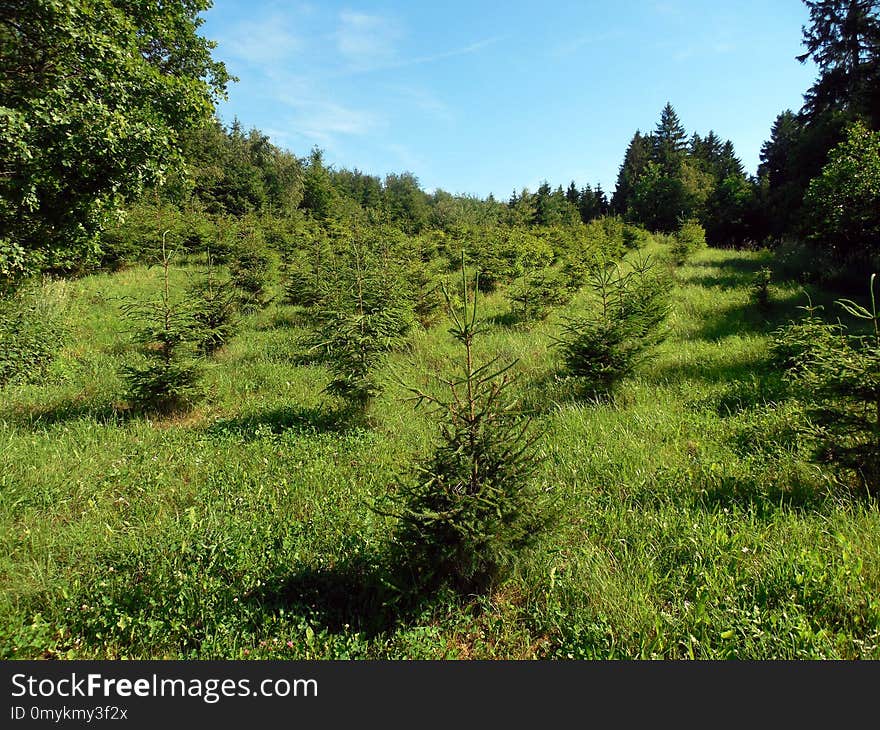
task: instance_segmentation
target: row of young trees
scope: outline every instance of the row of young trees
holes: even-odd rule
[[[791,238],[809,242],[854,266],[877,255],[877,212],[871,200],[880,182],[867,172],[876,168],[875,138],[880,122],[880,24],[877,3],[870,0],[805,0],[810,12],[801,61],[814,60],[820,73],[799,112],[784,111],[775,122],[755,178],[746,175],[732,145],[714,133],[687,135],[671,104],[666,106],[653,133],[636,132],[626,152],[611,201],[600,187],[542,185],[534,192],[519,190],[506,202],[438,191],[425,193],[412,173],[378,176],[327,166],[319,149],[301,158],[270,143],[266,135],[234,123],[226,130],[211,115],[230,78],[225,66],[211,58],[212,43],[197,34],[208,0],[169,3],[167,8],[136,6],[122,0],[82,0],[65,4],[11,0],[0,11],[0,89],[3,93],[0,139],[0,281],[7,287],[35,270],[80,271],[101,260],[99,234],[122,206],[138,205],[143,191],[188,214],[221,216],[305,214],[321,222],[342,221],[365,214],[409,233],[490,225],[575,226],[612,213],[655,231],[671,231],[692,217],[702,224],[712,245],[770,244]],[[848,163],[863,169],[858,189],[837,186]],[[855,209],[856,226],[834,218],[834,208]],[[825,184],[809,190],[834,161]],[[832,160],[830,154],[846,140],[847,146]]]

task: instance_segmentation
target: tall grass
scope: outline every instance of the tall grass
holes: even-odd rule
[[[323,365],[289,357],[306,330],[298,310],[275,297],[268,307],[244,317],[240,331],[205,369],[206,398],[193,412],[166,418],[125,412],[116,366],[130,354],[117,299],[124,294],[146,298],[156,287],[157,271],[137,267],[68,284],[67,339],[44,385],[17,385],[4,392],[0,412],[0,636],[2,657],[381,658],[880,658],[880,520],[875,502],[834,490],[832,477],[814,462],[796,427],[805,406],[769,362],[772,329],[795,316],[805,297],[796,281],[774,281],[772,312],[757,311],[749,287],[768,254],[703,250],[677,269],[669,337],[629,379],[623,396],[612,403],[589,404],[573,398],[549,346],[564,316],[579,315],[586,305],[583,294],[527,331],[494,324],[475,347],[475,359],[517,359],[518,386],[545,430],[536,481],[553,487],[559,501],[559,522],[507,579],[479,598],[441,593],[416,606],[396,606],[381,589],[386,545],[395,522],[368,509],[431,446],[434,430],[429,418],[403,402],[403,388],[391,380],[373,405],[370,428],[339,421],[333,397],[321,393],[331,377]],[[427,372],[442,372],[456,350],[443,324],[412,334],[409,352],[391,353],[391,368],[405,383],[427,386]],[[484,299],[487,319],[507,311],[503,289]],[[176,272],[171,286],[186,286],[186,272]]]

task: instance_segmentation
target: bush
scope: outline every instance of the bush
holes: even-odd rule
[[[446,296],[454,326],[450,331],[463,347],[459,374],[450,378],[438,378],[448,396],[439,398],[416,388],[409,388],[417,405],[431,405],[440,422],[440,443],[418,469],[419,477],[378,502],[375,510],[399,519],[394,538],[401,562],[409,569],[418,590],[429,591],[444,585],[463,592],[482,590],[505,575],[515,565],[523,549],[536,542],[548,520],[545,499],[532,478],[538,463],[535,452],[536,436],[530,433],[528,421],[507,394],[514,380],[509,373],[513,363],[499,367],[497,359],[478,366],[473,361],[473,341],[484,329],[477,318],[478,276],[473,281],[473,303],[469,299],[463,260],[461,304],[457,308]]]
[[[163,270],[161,293],[158,300],[150,302],[129,302],[123,305],[123,315],[139,324],[134,334],[143,358],[140,364],[123,366],[122,375],[128,384],[127,396],[132,405],[144,410],[166,414],[190,407],[201,395],[199,361],[192,356],[198,329],[191,307],[182,303],[172,303],[169,292],[169,277],[170,255],[163,250],[162,266]]]
[[[840,324],[827,323],[819,315],[823,307],[810,304],[799,308],[806,312],[798,323],[793,322],[776,330],[770,347],[771,361],[776,367],[785,371],[792,371],[813,360],[815,352],[835,347],[844,330]]]
[[[31,284],[22,287],[7,297],[0,296],[0,389],[11,384],[42,382],[59,348],[63,332],[58,304],[50,295],[47,287]]]
[[[562,349],[566,372],[580,380],[586,393],[594,397],[611,396],[618,383],[635,369],[667,335],[663,325],[669,310],[668,296],[671,286],[669,278],[659,274],[650,260],[646,258],[637,260],[625,274],[617,264],[600,266],[593,275],[590,286],[598,298],[598,308],[584,317],[565,319],[562,331],[555,344]]]
[[[876,273],[870,280],[870,310],[848,299],[837,300],[837,304],[853,317],[869,323],[872,331],[866,335],[849,335],[841,324],[802,324],[797,339],[807,332],[826,329],[795,356],[791,377],[813,397],[814,401],[809,410],[813,425],[810,431],[818,442],[817,457],[854,475],[868,492],[876,495],[880,486],[880,318],[875,291]]]
[[[676,263],[680,265],[684,263],[696,251],[706,247],[706,236],[705,229],[697,222],[693,220],[685,221],[675,235],[671,253]]]
[[[753,299],[758,307],[763,313],[767,313],[770,309],[771,305],[770,291],[769,287],[772,280],[772,271],[767,267],[763,267],[755,274],[750,287],[750,291]]]
[[[569,282],[564,275],[555,269],[545,268],[531,272],[515,282],[508,293],[508,297],[514,314],[523,321],[532,321],[546,318],[554,307],[566,304],[571,298],[573,292]]]

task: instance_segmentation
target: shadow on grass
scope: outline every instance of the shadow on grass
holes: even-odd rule
[[[754,512],[757,517],[764,519],[772,516],[780,510],[787,510],[799,512],[812,512],[818,510],[832,498],[833,493],[828,485],[803,478],[788,478],[763,482],[726,474],[722,479],[702,489],[697,502],[709,510],[723,509],[735,505]]]
[[[407,586],[409,578],[404,575],[400,567],[390,569],[386,560],[379,556],[361,555],[333,566],[317,568],[305,566],[284,576],[269,581],[245,598],[245,603],[251,602],[262,611],[270,614],[279,609],[307,615],[311,621],[332,633],[356,631],[370,637],[389,632],[414,620],[438,599],[435,594],[420,594],[411,590],[401,590],[397,586]]]
[[[285,305],[277,309],[271,316],[267,314],[267,318],[254,326],[254,330],[262,332],[278,329],[294,329],[311,328],[314,324],[314,315],[306,309],[292,306]]]
[[[719,271],[712,273],[704,273],[683,277],[683,283],[708,287],[737,288],[750,284],[759,270],[765,267],[772,267],[772,261],[768,259],[760,259],[740,257],[732,257],[719,261],[709,261],[689,262],[688,266],[699,271],[705,269],[714,269]]]
[[[7,419],[17,425],[32,429],[44,428],[81,420],[90,420],[103,425],[121,425],[136,416],[137,412],[124,403],[118,402],[90,402],[80,396],[59,401],[44,407],[21,407],[0,409],[0,419]]]
[[[723,391],[698,400],[691,401],[691,405],[698,409],[711,409],[720,417],[727,417],[773,404],[778,405],[793,398],[792,389],[781,373],[768,371],[746,378],[729,380],[725,384]]]
[[[563,370],[553,370],[532,378],[517,392],[523,412],[533,416],[543,416],[573,406],[578,407],[614,404],[616,399],[613,393],[599,393],[587,387],[581,378],[565,374]]]
[[[690,380],[727,383],[734,381],[749,381],[766,376],[772,369],[769,361],[765,356],[738,353],[735,358],[715,359],[682,363],[652,364],[643,377],[650,382],[666,384],[681,383]]]
[[[801,292],[792,292],[783,297],[773,293],[769,306],[761,307],[755,302],[750,301],[746,303],[716,309],[701,317],[701,322],[690,337],[711,341],[715,341],[732,335],[749,334],[769,334],[779,326],[794,319],[799,319],[803,312],[797,307],[807,303],[807,299]]]
[[[364,426],[364,416],[360,412],[347,408],[340,408],[287,406],[270,410],[251,413],[232,418],[217,420],[206,429],[208,434],[217,436],[234,435],[249,440],[257,439],[268,433],[275,434],[290,432],[301,434],[332,433],[342,433]]]
[[[520,312],[510,310],[488,317],[487,321],[491,324],[502,327],[528,331],[534,326],[540,323],[541,318],[535,318],[529,319]]]

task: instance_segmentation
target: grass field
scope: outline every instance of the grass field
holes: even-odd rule
[[[559,366],[550,335],[557,332],[560,312],[530,329],[495,324],[479,345],[480,355],[517,358],[523,396],[545,429],[538,480],[557,497],[554,526],[512,577],[485,596],[436,595],[417,607],[383,603],[382,563],[391,523],[368,508],[374,498],[408,478],[415,462],[430,449],[437,428],[428,413],[414,408],[393,378],[375,406],[370,427],[348,425],[333,401],[320,393],[329,378],[323,367],[301,359],[297,339],[303,332],[296,308],[274,305],[248,318],[232,343],[205,367],[208,397],[191,413],[161,421],[127,413],[116,368],[133,350],[119,314],[120,295],[147,296],[155,287],[160,271],[141,267],[52,285],[64,304],[69,335],[47,385],[14,387],[3,393],[0,421],[0,656],[10,658],[880,658],[880,522],[876,502],[838,488],[811,458],[801,433],[802,404],[767,360],[772,329],[797,315],[806,298],[797,282],[774,281],[772,310],[763,315],[750,300],[749,283],[770,254],[707,250],[677,270],[670,337],[611,405],[575,401],[554,374]],[[442,324],[413,336],[411,351],[393,356],[391,369],[402,381],[422,385],[453,362],[458,348]],[[490,320],[506,311],[504,299],[493,294],[483,308]],[[812,290],[814,301],[829,301],[829,295]],[[579,298],[566,311],[585,306]]]

